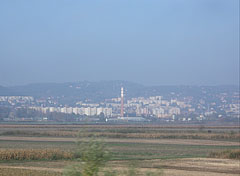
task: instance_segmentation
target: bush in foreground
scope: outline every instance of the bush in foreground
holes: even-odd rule
[[[131,167],[127,170],[119,173],[119,172],[112,170],[105,170],[105,168],[104,168],[106,164],[111,158],[110,152],[108,150],[105,143],[92,138],[87,142],[82,142],[78,143],[79,147],[75,154],[75,158],[79,158],[79,162],[77,164],[71,165],[67,167],[66,168],[63,173],[63,176],[96,176],[100,175],[105,176],[115,176],[119,175],[126,176],[134,176],[139,175],[154,176],[158,176],[162,175],[162,171],[157,173],[141,173],[141,174],[136,170],[134,166]]]
[[[75,154],[75,158],[79,158],[79,163],[69,166],[65,169],[63,175],[66,176],[97,176],[99,172],[100,168],[104,167],[106,162],[110,159],[110,154],[108,150],[106,149],[106,145],[102,142],[92,139],[91,139],[87,142],[79,142],[78,145],[78,149]]]

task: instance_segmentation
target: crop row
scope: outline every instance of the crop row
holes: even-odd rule
[[[18,130],[10,130],[12,131],[7,131],[0,133],[0,135],[15,136],[46,136],[63,137],[77,137],[78,133],[79,132],[69,131],[36,131],[38,130],[34,131],[30,131]]]
[[[71,152],[59,150],[59,149],[19,149],[0,149],[0,161],[21,160],[49,160],[68,159],[72,159],[74,158],[74,154],[71,153]]]

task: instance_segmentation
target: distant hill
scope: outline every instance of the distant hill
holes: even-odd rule
[[[195,96],[199,97],[204,96],[209,96],[213,93],[238,91],[238,86],[143,86],[143,85],[126,81],[105,81],[95,82],[83,81],[81,82],[59,83],[44,83],[32,84],[20,86],[6,87],[0,86],[0,95],[26,95],[36,97],[48,97],[52,96],[55,97],[64,98],[68,102],[76,100],[84,100],[88,99],[96,102],[102,100],[120,96],[120,89],[122,85],[125,90],[126,97],[130,98],[133,97],[138,97],[140,96],[144,97],[160,95],[165,96],[176,95],[191,96]]]
[[[27,95],[35,97],[47,97],[51,96],[58,97],[67,97],[70,99],[79,99],[83,100],[87,99],[99,101],[99,100],[103,100],[108,98],[119,97],[121,85],[125,88],[126,94],[128,94],[128,96],[133,97],[137,96],[143,93],[145,89],[146,88],[142,85],[125,81],[103,81],[97,82],[81,81],[83,82],[63,83],[44,83],[32,84],[21,86],[17,86],[11,87],[11,89],[24,95]]]
[[[9,96],[22,95],[22,93],[16,92],[10,88],[6,87],[0,86],[0,96]]]

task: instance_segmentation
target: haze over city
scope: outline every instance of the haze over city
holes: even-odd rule
[[[239,0],[78,0],[0,0],[0,176],[233,176],[240,175],[240,135],[239,46]]]
[[[140,0],[126,1],[112,1],[108,0],[98,1],[64,1],[52,0],[31,1],[23,0],[21,1],[0,1],[0,8],[0,66],[0,85],[5,86],[19,85],[42,82],[73,82],[86,80],[90,81],[111,80],[122,80],[131,81],[147,85],[223,85],[227,84],[238,85],[239,75],[239,0],[201,0],[195,1],[179,0],[144,1]]]

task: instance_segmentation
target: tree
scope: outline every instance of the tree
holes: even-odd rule
[[[104,142],[96,140],[92,138],[87,142],[79,142],[78,144],[78,148],[75,155],[80,158],[79,159],[79,163],[68,167],[65,169],[63,175],[66,176],[97,176],[101,167],[104,167],[106,162],[110,159],[110,155],[108,149],[107,151],[106,146]]]
[[[63,175],[64,176],[98,176],[100,169],[103,169],[106,163],[106,162],[110,160],[110,153],[107,149],[106,144],[102,141],[96,140],[95,138],[91,138],[89,141],[85,142],[80,142],[79,140],[77,150],[75,154],[75,157],[79,158],[79,162],[76,164],[69,166],[64,170]],[[136,169],[135,164],[130,164],[130,166],[127,171],[125,171],[119,175],[132,176],[141,175]],[[116,171],[111,170],[106,171],[102,170],[104,172],[102,172],[104,176],[116,176],[118,175]],[[159,176],[163,174],[162,170],[158,170],[160,171],[154,173],[150,172],[145,173],[146,176]]]

